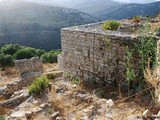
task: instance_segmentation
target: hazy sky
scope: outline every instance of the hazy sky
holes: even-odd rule
[[[131,3],[138,2],[138,3],[151,2],[160,1],[160,0],[116,0],[114,1],[127,2],[133,2]]]
[[[119,1],[119,2],[129,2],[129,3],[150,3],[150,2],[160,1],[160,0],[113,0],[113,1]],[[36,2],[36,1],[50,1],[51,3],[52,1],[56,1],[59,2],[59,0],[24,0],[24,1],[33,1]],[[18,1],[18,0],[0,0],[0,1]],[[23,0],[19,0],[19,1],[23,1]],[[62,1],[65,1],[65,0],[62,0]],[[79,0],[77,0],[78,2]],[[76,0],[73,0],[76,1]],[[61,0],[60,0],[61,1]]]

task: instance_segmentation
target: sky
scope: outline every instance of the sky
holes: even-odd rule
[[[133,2],[131,3],[138,2],[138,3],[151,2],[160,1],[160,0],[117,0],[115,1],[124,2]]]
[[[160,0],[113,0],[116,1],[121,2],[134,3],[150,3],[151,2],[160,1]],[[19,1],[17,0],[4,0],[7,1]],[[47,0],[51,2],[52,1],[57,1],[55,0]],[[40,1],[44,1],[46,0],[42,0]],[[0,0],[0,1],[4,1],[2,0]],[[32,0],[34,1],[36,1],[36,0]],[[29,0],[31,1],[33,1],[31,0]],[[58,1],[60,0],[56,0]],[[61,0],[63,1],[65,0]],[[24,0],[22,0],[22,1],[23,1]],[[74,1],[75,1],[76,0],[74,0]],[[78,1],[79,0],[77,0],[77,1]]]

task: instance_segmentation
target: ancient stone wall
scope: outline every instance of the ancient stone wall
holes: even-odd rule
[[[42,64],[43,66],[42,61],[39,61],[41,60],[37,57],[34,57],[30,59],[26,59],[20,60],[15,61],[15,66],[19,71],[21,75],[24,74],[35,72],[43,72],[43,68]]]
[[[62,54],[58,55],[58,69],[62,71],[63,71],[63,59],[61,55]]]
[[[136,36],[129,34],[124,34],[120,32],[107,32],[103,31],[100,27],[98,27],[100,23],[95,24],[87,25],[77,27],[63,28],[61,31],[62,47],[61,62],[59,63],[59,67],[62,68],[65,73],[82,78],[85,80],[102,80],[102,79],[107,81],[110,80],[124,80],[125,78],[126,62],[126,46],[132,47],[134,43],[138,41]],[[138,66],[138,60],[135,56],[134,61],[135,59],[135,71]]]
[[[42,62],[39,58],[33,57],[35,58],[28,59],[18,60],[15,62],[15,66],[19,71],[21,76],[20,77],[20,78],[6,85],[6,87],[4,91],[4,94],[11,94],[16,91],[20,90],[24,87],[26,87],[31,84],[33,80],[37,77],[41,76],[41,75],[43,71],[43,66]]]

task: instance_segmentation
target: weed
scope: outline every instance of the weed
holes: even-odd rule
[[[46,76],[42,76],[40,77],[35,79],[33,83],[28,87],[29,89],[29,93],[32,94],[39,94],[45,91],[49,86],[49,81],[47,77]]]
[[[5,120],[5,117],[1,115],[0,116],[0,120]]]
[[[75,77],[72,81],[72,84],[80,85],[81,80],[80,79],[79,77]]]
[[[48,114],[52,114],[53,113],[53,109],[51,108],[47,108],[47,112]]]
[[[139,23],[141,21],[141,17],[140,16],[136,16],[134,17],[133,18],[133,22]]]
[[[117,30],[120,25],[121,27],[121,23],[117,21],[113,20],[108,20],[110,21],[106,21],[103,25],[102,28],[105,30]]]
[[[133,57],[133,52],[131,49],[130,51],[128,47],[126,47],[127,59],[126,72],[126,76],[128,83],[128,97],[129,95],[130,89],[130,85],[131,81],[135,80],[135,78],[136,76],[134,71],[132,62],[134,61],[132,61]]]

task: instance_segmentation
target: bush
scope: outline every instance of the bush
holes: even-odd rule
[[[0,66],[3,67],[8,66],[12,66],[13,64],[13,59],[11,55],[8,55],[0,54]]]
[[[21,49],[17,51],[14,55],[14,57],[16,60],[25,59],[29,59],[33,57],[37,56],[37,54],[36,49],[28,47]]]
[[[31,94],[37,94],[37,95],[45,91],[49,86],[49,81],[47,77],[46,76],[42,76],[40,77],[35,79],[33,83],[28,87],[30,95]]]
[[[5,120],[5,117],[1,115],[0,116],[0,120]]]
[[[103,25],[102,28],[105,30],[117,30],[120,25],[121,27],[121,23],[117,21],[113,20],[108,20],[110,21],[106,21]]]
[[[57,57],[59,53],[60,55],[60,50],[56,50],[58,51],[51,51],[48,53],[46,53],[41,56],[41,61],[42,59],[43,63],[52,63],[57,62]]]
[[[37,49],[36,52],[37,56],[41,57],[41,55],[46,53],[46,51],[39,49]]]
[[[133,18],[133,22],[139,23],[141,21],[141,17],[140,16],[136,16],[134,17]]]
[[[155,30],[155,34],[156,36],[160,36],[160,28],[159,28]]]
[[[19,50],[23,48],[24,47],[16,44],[14,45],[15,44],[10,44],[8,45],[4,45],[6,46],[2,47],[2,52],[5,54],[13,55],[15,53]]]

